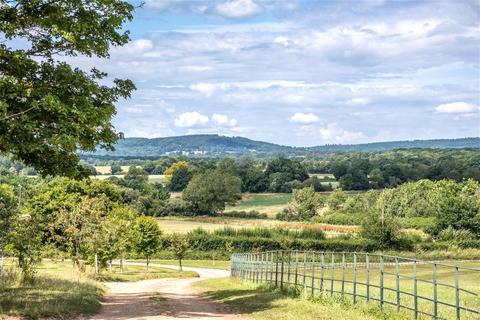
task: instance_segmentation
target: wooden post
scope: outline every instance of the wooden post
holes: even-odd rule
[[[414,294],[413,292],[414,298],[414,307],[415,319],[418,319],[418,306],[417,283],[416,268],[417,262],[418,261],[414,260],[413,265],[413,288]]]
[[[283,289],[284,277],[284,252],[282,249],[281,256],[281,273],[280,278],[281,276],[280,285],[281,289]]]
[[[312,268],[311,279],[311,293],[312,297],[314,296],[315,284],[315,252],[312,252],[312,257],[311,264]]]
[[[381,308],[383,308],[384,302],[384,258],[382,254],[380,257],[380,304]]]
[[[275,258],[275,286],[278,287],[278,259],[279,261],[278,256],[278,251],[276,251]]]
[[[335,261],[334,253],[332,253],[331,256],[331,275],[330,292],[333,296],[334,286],[334,272],[335,266],[334,259]]]
[[[298,252],[299,251],[295,250],[295,286],[299,285],[298,284]]]
[[[400,309],[400,281],[399,268],[399,264],[398,257],[395,257],[395,261],[396,271],[395,273],[396,277],[396,293],[397,311],[401,310]]]
[[[306,286],[306,276],[307,260],[307,256],[306,251],[304,251],[303,256],[303,287],[305,290]]]
[[[455,303],[456,309],[456,319],[459,320],[460,318],[460,299],[459,280],[459,268],[457,265],[455,268],[455,297],[456,305]]]
[[[437,265],[435,261],[433,264],[433,303],[434,319],[437,319],[438,317],[438,301],[437,282]]]
[[[94,260],[95,266],[95,273],[98,273],[99,272],[98,263],[98,254],[95,254],[95,262]]]
[[[353,302],[355,305],[356,301],[356,297],[357,281],[356,283],[357,275],[357,257],[355,251],[353,254],[353,291]]]
[[[324,252],[322,252],[321,255],[321,271],[320,288],[320,292],[322,293],[323,291],[324,279],[325,261]]]
[[[287,282],[289,286],[291,285],[290,278],[291,274],[290,276],[291,270],[291,253],[290,249],[288,253],[288,257],[287,274]]]
[[[344,283],[345,277],[345,254],[346,253],[342,252],[342,275],[341,292],[342,296],[344,295],[344,291],[345,281]]]
[[[370,291],[369,274],[370,273],[369,266],[369,255],[370,254],[366,253],[366,299],[368,303],[370,299]]]

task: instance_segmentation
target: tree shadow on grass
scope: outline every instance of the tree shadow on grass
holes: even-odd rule
[[[13,285],[0,287],[0,314],[15,315],[21,315],[33,318],[55,316],[65,317],[80,314],[92,314],[99,311],[101,305],[100,301],[103,295],[103,290],[92,283],[77,281],[72,281],[47,277],[38,277],[33,284],[19,285]]]
[[[268,288],[259,288],[255,289],[240,289],[224,290],[208,291],[204,294],[209,298],[215,300],[220,300],[229,305],[237,309],[244,314],[248,314],[271,309],[275,300],[285,299],[287,296],[283,293],[277,290],[273,290]]]

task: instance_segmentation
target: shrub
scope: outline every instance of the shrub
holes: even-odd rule
[[[286,221],[301,221],[302,219],[300,216],[293,213],[289,210],[285,209],[278,213],[277,212],[276,218],[277,220]]]
[[[446,241],[455,242],[462,241],[475,240],[476,238],[475,234],[468,230],[462,229],[458,229],[460,230],[455,229],[451,226],[449,226],[449,227],[443,230],[438,234],[437,239],[441,241]]]
[[[316,222],[338,225],[360,225],[365,217],[365,215],[359,214],[352,214],[339,212],[335,212],[335,213],[330,214],[320,217],[315,217],[314,220]]]
[[[267,214],[265,213],[261,213],[257,211],[253,210],[249,211],[230,211],[215,215],[217,216],[233,218],[248,219],[264,219],[268,218]]]

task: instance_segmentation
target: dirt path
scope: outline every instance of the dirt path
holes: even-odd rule
[[[223,270],[184,267],[184,270],[196,271],[200,276],[199,278],[177,279],[158,279],[133,282],[126,282],[106,283],[109,290],[102,305],[100,313],[89,319],[92,320],[144,320],[169,319],[230,320],[238,320],[243,319],[226,305],[209,300],[196,291],[191,285],[195,282],[206,279],[228,277],[230,272]],[[153,267],[176,268],[177,266],[152,264]]]

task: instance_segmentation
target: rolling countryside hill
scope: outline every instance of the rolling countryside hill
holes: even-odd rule
[[[338,152],[362,152],[383,151],[401,148],[480,148],[480,137],[452,139],[421,140],[380,142],[350,145],[326,145],[310,147],[300,147],[284,146],[266,142],[257,141],[242,137],[230,137],[213,134],[203,134],[157,138],[125,138],[117,143],[115,151],[98,150],[92,154],[83,154],[84,157],[91,155],[103,157],[117,157],[154,158],[167,155],[184,155],[200,157],[231,156],[241,156],[245,155],[258,156],[268,156],[277,155],[294,156]]]

